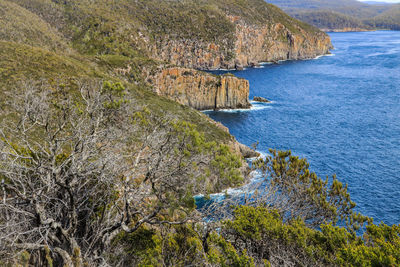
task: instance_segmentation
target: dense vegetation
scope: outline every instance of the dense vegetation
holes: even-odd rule
[[[367,30],[372,29],[384,29],[399,30],[400,18],[400,10],[399,5],[393,4],[369,4],[354,0],[329,1],[327,0],[302,0],[292,1],[268,0],[267,2],[277,5],[297,18],[301,20],[323,29],[341,29],[348,28],[363,29]]]
[[[381,28],[385,29],[400,30],[400,5],[397,5],[370,20],[366,20],[366,24],[373,26],[371,27]]]
[[[249,23],[261,24],[279,22],[294,30],[300,26],[312,31],[317,30],[289,17],[275,7],[260,0],[241,0],[161,1],[151,0],[91,1],[12,0],[0,2],[0,189],[2,198],[0,202],[0,266],[206,266],[313,266],[317,265],[394,266],[400,264],[400,230],[398,226],[374,225],[371,219],[357,213],[345,186],[335,178],[324,180],[310,171],[307,161],[294,156],[289,152],[271,151],[271,156],[255,161],[252,166],[265,178],[258,191],[245,200],[226,197],[224,202],[211,202],[207,209],[197,210],[193,196],[201,193],[208,200],[211,194],[244,183],[249,171],[240,155],[230,145],[234,138],[213,123],[203,114],[152,93],[143,73],[156,71],[158,66],[165,63],[150,57],[151,47],[160,40],[186,38],[219,42],[229,51],[234,28],[224,13],[242,17]]]
[[[331,11],[303,11],[305,12],[300,12],[294,15],[298,19],[315,26],[321,29],[327,30],[348,29],[359,29],[363,30],[374,29],[365,24],[360,20],[346,15]]]

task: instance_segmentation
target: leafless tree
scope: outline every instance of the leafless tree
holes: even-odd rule
[[[104,255],[114,237],[122,231],[132,233],[143,225],[178,224],[201,219],[195,211],[193,193],[208,193],[208,187],[215,185],[222,168],[218,163],[218,156],[224,156],[224,149],[211,142],[205,142],[204,137],[196,131],[193,125],[170,118],[159,118],[130,99],[124,87],[120,83],[78,82],[78,90],[73,90],[68,87],[28,82],[23,85],[23,93],[14,95],[7,121],[3,122],[0,128],[0,172],[2,199],[0,205],[0,257],[6,262],[17,262],[22,253],[29,253],[29,261],[39,266],[52,261],[58,265],[79,266],[83,264],[96,265],[108,265],[108,260]],[[240,166],[237,158],[228,158]]]

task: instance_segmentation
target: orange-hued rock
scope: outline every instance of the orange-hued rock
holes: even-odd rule
[[[268,25],[257,27],[251,25],[247,25],[243,23],[239,23],[236,27],[236,33],[237,39],[235,47],[236,55],[236,66],[240,65],[245,66],[254,65],[262,61],[269,62],[292,59],[292,60],[312,58],[324,54],[328,53],[331,46],[330,38],[324,34],[312,35],[308,33],[300,28],[297,29],[298,33],[294,33],[288,29],[282,24],[278,23],[274,25]]]
[[[248,99],[249,95],[249,83],[246,79],[241,79],[231,75],[217,76],[204,72],[186,68],[174,67],[162,70],[152,78],[154,89],[157,94],[164,96],[184,105],[187,105],[199,110],[218,109],[223,109],[248,108],[251,106]]]

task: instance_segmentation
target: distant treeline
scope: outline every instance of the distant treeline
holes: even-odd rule
[[[326,29],[330,30],[337,29],[373,29],[368,25],[364,24],[361,20],[345,15],[336,12],[330,11],[317,11],[313,12],[302,12],[298,14],[294,14],[296,18],[305,22],[313,25],[321,29]]]

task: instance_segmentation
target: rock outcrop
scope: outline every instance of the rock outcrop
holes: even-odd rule
[[[267,99],[263,97],[260,97],[256,96],[252,99],[255,101],[260,102],[269,103],[272,102]]]
[[[249,83],[247,80],[238,78],[232,75],[226,75],[218,76],[208,73],[191,69],[175,67],[173,68],[167,68],[160,71],[152,79],[155,92],[159,95],[167,97],[179,103],[190,106],[198,110],[219,109],[225,109],[248,108],[251,106],[248,99],[249,95]]]

